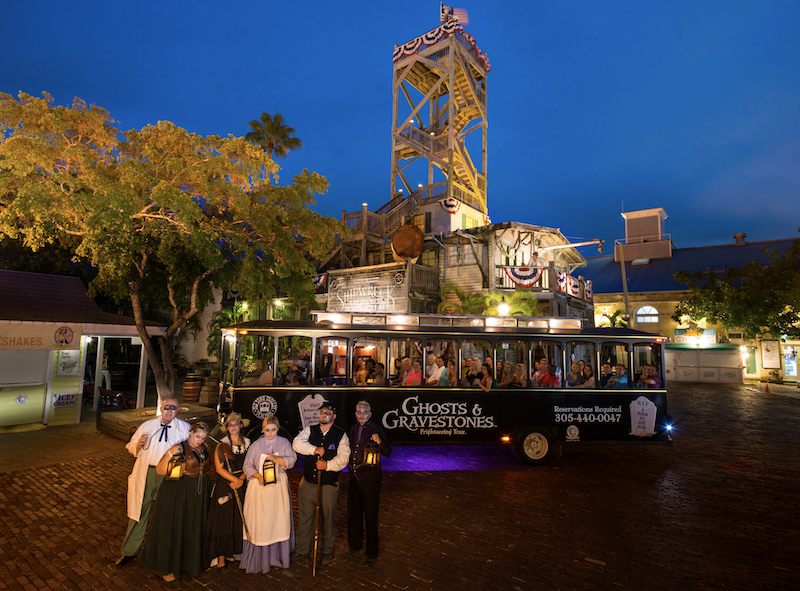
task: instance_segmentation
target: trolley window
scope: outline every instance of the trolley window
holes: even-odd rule
[[[640,388],[662,388],[663,384],[661,350],[661,345],[653,343],[633,345],[633,353],[634,365],[637,372],[635,381],[635,387]]]
[[[392,383],[395,385],[403,385],[403,378],[414,372],[414,362],[418,363],[420,367],[420,372],[423,372],[422,365],[423,349],[421,340],[410,338],[397,338],[390,341],[389,355],[391,364],[396,370],[396,374]],[[419,377],[420,384],[422,380],[422,374]]]
[[[568,376],[566,380],[567,387],[592,388],[597,387],[596,384],[597,375],[595,370],[596,348],[594,343],[589,342],[573,341],[566,344],[567,366]]]
[[[385,376],[385,366],[387,354],[387,340],[383,338],[371,337],[356,337],[353,342],[353,361],[354,365],[353,382],[355,386],[365,386],[375,384],[376,377],[380,381],[381,376]],[[385,385],[385,378],[382,384],[377,385]],[[381,367],[378,368],[379,363]]]
[[[258,386],[273,385],[273,367],[275,350],[273,337],[260,334],[245,334],[240,339],[238,365],[238,383],[243,386]]]
[[[315,359],[316,359],[315,377],[317,385],[346,385],[347,373],[347,356],[349,339],[341,337],[322,337],[316,339]]]
[[[561,388],[563,372],[562,367],[562,347],[561,343],[553,341],[536,341],[531,344],[532,353],[534,364],[534,372],[532,376],[530,385],[534,387]]]
[[[527,385],[529,349],[527,341],[519,340],[501,340],[497,342],[495,350],[496,361],[497,365],[496,376],[497,387],[503,388],[510,387],[523,387],[521,378],[525,378],[525,385]],[[518,376],[517,366],[522,365],[522,373]]]
[[[609,375],[601,375],[601,387],[606,388],[630,388],[629,361],[629,354],[627,345],[620,343],[606,342],[601,344],[600,352],[601,368],[610,367],[612,373]]]
[[[466,387],[478,387],[477,382],[482,372],[482,368],[483,364],[488,362],[493,369],[492,358],[493,346],[490,341],[482,339],[466,339],[461,342],[461,347],[460,347],[462,363],[462,385]]]

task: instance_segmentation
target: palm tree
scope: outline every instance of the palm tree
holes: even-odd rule
[[[456,283],[448,282],[441,286],[440,291],[440,298],[441,302],[438,307],[438,313],[445,314],[463,314],[467,315],[476,314],[483,314],[485,308],[486,298],[483,294],[477,292],[473,292],[466,294]],[[446,299],[448,292],[452,292],[459,302],[447,301]]]
[[[273,160],[273,155],[277,157],[286,157],[289,151],[300,149],[303,141],[293,136],[296,130],[284,124],[282,114],[276,113],[273,118],[269,113],[263,112],[259,120],[252,120],[249,125],[251,131],[245,135],[245,139],[259,146],[266,151],[269,157]]]
[[[620,317],[624,314],[622,310],[617,310],[611,314],[605,313],[601,315],[607,319],[601,322],[600,322],[598,326],[601,327],[625,328],[627,325],[625,321]]]
[[[234,304],[233,308],[222,308],[212,314],[212,318],[208,325],[209,334],[207,346],[207,352],[209,356],[219,356],[222,345],[222,328],[228,327],[244,321],[247,308],[245,304],[237,300]]]
[[[499,306],[504,297],[508,308],[508,316],[541,316],[541,308],[538,300],[530,291],[521,289],[516,289],[513,294],[506,298],[504,293],[500,292],[491,293],[487,296],[486,315],[490,315],[495,316],[499,315]]]

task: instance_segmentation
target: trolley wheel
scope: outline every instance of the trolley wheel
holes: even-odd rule
[[[551,432],[545,429],[532,429],[521,432],[521,436],[517,440],[517,453],[524,462],[530,465],[542,465],[548,462],[552,458],[556,451],[556,446],[554,438]]]

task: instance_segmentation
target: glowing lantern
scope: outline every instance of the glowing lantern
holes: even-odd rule
[[[271,460],[267,459],[264,462],[262,467],[263,485],[274,484],[276,480],[275,462]]]
[[[168,462],[166,477],[167,480],[179,480],[185,470],[185,465],[186,459],[181,446],[179,452],[171,456]]]
[[[371,441],[365,446],[364,457],[364,465],[374,466],[380,464],[380,454],[379,445],[373,441]]]

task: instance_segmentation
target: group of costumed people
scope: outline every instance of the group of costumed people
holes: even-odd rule
[[[238,560],[242,569],[249,573],[266,573],[273,566],[288,568],[294,545],[294,535],[290,488],[286,471],[294,467],[297,457],[289,440],[277,434],[280,426],[276,416],[265,417],[262,426],[262,436],[253,443],[241,433],[247,422],[237,413],[230,413],[222,429],[226,432],[212,455],[206,442],[209,426],[201,421],[191,426],[177,417],[178,403],[173,398],[163,402],[161,417],[144,422],[137,430],[127,447],[136,458],[128,489],[128,506],[129,526],[116,564],[121,567],[139,554],[139,564],[155,572],[167,582],[178,580],[183,572],[196,577],[207,567],[225,568],[227,561]],[[266,460],[274,462],[275,482],[265,485],[262,469]],[[213,490],[208,474],[212,457],[218,475]],[[147,530],[148,516],[152,507],[153,515]]]

